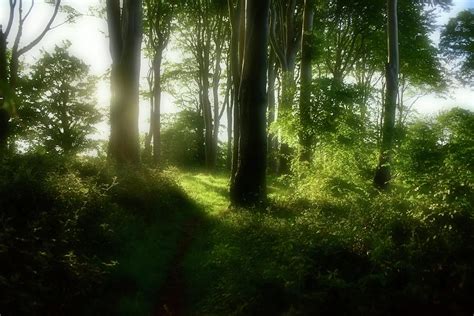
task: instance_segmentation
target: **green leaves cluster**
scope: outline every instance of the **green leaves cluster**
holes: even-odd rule
[[[43,52],[42,56],[23,79],[20,97],[22,101],[19,110],[19,120],[16,125],[28,137],[27,141],[32,146],[42,148],[48,152],[66,154],[76,153],[80,151],[91,147],[92,142],[89,137],[95,130],[95,126],[101,119],[101,115],[97,108],[95,93],[97,78],[89,75],[89,67],[82,61],[68,52],[70,44],[66,42],[63,47],[56,46],[53,52]]]

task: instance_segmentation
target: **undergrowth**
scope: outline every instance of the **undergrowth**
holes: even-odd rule
[[[10,156],[2,159],[0,167],[0,260],[2,267],[0,278],[0,304],[2,312],[8,315],[38,314],[65,315],[105,314],[148,315],[157,299],[158,291],[165,277],[167,269],[175,250],[182,223],[197,212],[194,205],[171,178],[150,169],[122,168],[118,171],[101,160],[56,158],[35,154]]]

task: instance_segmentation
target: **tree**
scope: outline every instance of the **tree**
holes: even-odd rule
[[[186,2],[183,16],[182,27],[180,39],[186,50],[190,51],[195,60],[197,79],[205,129],[206,165],[208,169],[214,169],[216,164],[218,145],[218,133],[220,122],[225,106],[224,102],[219,102],[219,84],[221,77],[221,64],[223,60],[226,39],[228,32],[228,26],[225,20],[225,1],[197,0],[191,0]]]
[[[245,39],[241,81],[240,86],[240,125],[239,154],[237,171],[231,184],[230,191],[231,202],[237,206],[245,206],[258,204],[266,202],[266,89],[268,57],[267,52],[268,38],[269,0],[247,0],[245,8]]]
[[[124,0],[122,8],[119,0],[107,0],[106,4],[108,25],[110,41],[110,51],[112,59],[111,78],[111,96],[110,123],[111,129],[108,154],[110,159],[120,163],[136,163],[140,162],[139,145],[138,116],[140,63],[142,32],[142,0]]]
[[[5,100],[3,107],[0,108],[0,131],[0,143],[5,144],[8,133],[8,124],[11,116],[15,111],[15,104],[14,97],[18,81],[20,57],[38,45],[43,39],[47,33],[65,23],[73,21],[79,14],[70,6],[61,6],[61,0],[48,1],[53,5],[53,10],[46,24],[43,28],[39,28],[40,32],[32,41],[25,45],[21,46],[21,41],[27,21],[36,3],[32,0],[25,14],[22,0],[8,0],[10,10],[7,24],[5,30],[0,24],[0,89],[3,93]],[[54,26],[53,24],[61,8],[67,14],[67,18],[64,22]],[[15,12],[18,11],[18,22],[16,34],[12,33],[12,27],[15,22]],[[8,39],[11,35],[13,42],[12,46],[8,49]]]
[[[237,171],[238,163],[238,154],[239,146],[238,142],[240,135],[240,111],[239,94],[244,42],[244,33],[245,25],[244,21],[245,15],[245,0],[228,0],[229,19],[231,32],[230,44],[229,47],[230,73],[232,81],[232,117],[228,117],[232,119],[233,131],[233,136],[231,170],[231,182],[232,182]]]
[[[40,146],[44,146],[47,151],[68,154],[74,153],[87,148],[90,142],[87,137],[95,130],[94,125],[99,122],[101,115],[95,107],[96,101],[94,94],[96,78],[89,76],[89,67],[76,57],[70,55],[67,50],[70,44],[66,43],[63,47],[56,46],[52,53],[44,52],[42,56],[32,68],[32,73],[26,81],[26,88],[21,97],[25,100],[19,110],[20,114],[24,109],[32,115],[31,120],[28,124],[38,138]]]
[[[398,93],[399,58],[398,43],[398,27],[397,0],[387,0],[387,12],[388,46],[388,62],[386,65],[386,91],[384,107],[384,117],[382,133],[382,140],[380,156],[374,179],[375,186],[381,189],[387,189],[391,176],[390,167],[394,137],[395,119],[395,115]]]
[[[469,9],[461,12],[455,17],[451,19],[441,32],[441,36],[440,47],[444,56],[453,60],[460,60],[458,67],[458,78],[473,85],[471,82],[474,77],[474,9]]]
[[[159,164],[161,159],[161,109],[162,78],[161,69],[162,67],[163,53],[168,44],[171,32],[171,27],[173,16],[177,3],[173,1],[160,0],[156,1],[149,0],[145,0],[144,5],[144,31],[146,47],[148,53],[151,60],[150,83],[151,90],[150,131],[145,146],[150,147],[151,140],[153,139],[153,160],[155,164]]]
[[[311,158],[311,135],[309,134],[307,129],[302,128],[310,118],[311,98],[312,66],[312,49],[314,9],[314,0],[305,0],[304,6],[302,35],[301,46],[301,64],[300,87],[300,100],[299,104],[300,124],[301,122],[299,139],[301,148],[300,160],[309,162]]]
[[[282,90],[281,101],[278,108],[278,120],[287,120],[291,116],[296,86],[294,75],[296,63],[296,56],[301,46],[302,26],[302,0],[272,0],[271,11],[270,34],[270,43],[279,61],[282,72],[281,88]],[[280,149],[278,165],[278,173],[283,174],[289,173],[290,167],[291,150],[288,142],[282,141],[280,145]]]

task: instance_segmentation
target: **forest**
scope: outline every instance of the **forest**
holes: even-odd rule
[[[441,25],[438,18],[449,13],[457,1],[438,0],[99,0],[84,13],[79,0],[1,0],[0,11],[0,315],[15,315],[474,315],[474,106],[460,103],[439,110],[437,104],[457,91],[474,91],[474,3],[468,1]],[[108,57],[107,71],[97,74],[73,49],[80,22],[87,15],[104,24],[106,47],[97,57]],[[52,34],[68,29],[67,40],[44,46]],[[418,103],[426,97],[433,101],[431,114],[420,114]],[[104,107],[98,100],[97,92],[101,84],[110,91]],[[97,51],[91,38],[81,43],[83,51]]]

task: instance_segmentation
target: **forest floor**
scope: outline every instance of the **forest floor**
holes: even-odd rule
[[[159,292],[158,302],[153,311],[153,315],[162,316],[176,316],[188,314],[187,307],[189,300],[188,282],[184,265],[187,256],[192,246],[197,234],[204,234],[206,230],[201,230],[200,227],[203,219],[196,215],[186,220],[183,224],[182,232],[177,243],[175,254],[168,268],[166,278]],[[226,209],[228,202],[224,196],[224,192],[227,180],[225,175],[210,175],[202,173],[196,173],[189,172],[181,174],[179,182],[189,196],[197,203],[198,207],[206,212],[202,213],[210,216],[219,214]]]

